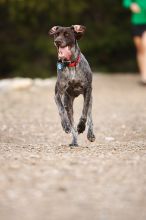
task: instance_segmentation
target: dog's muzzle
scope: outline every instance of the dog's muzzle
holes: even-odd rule
[[[68,46],[63,47],[59,46],[58,51],[58,59],[63,59],[61,60],[67,59],[65,60],[70,60],[72,55],[71,48]]]

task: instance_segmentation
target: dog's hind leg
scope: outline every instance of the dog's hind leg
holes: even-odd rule
[[[69,121],[70,120],[71,127],[72,139],[73,137],[72,142],[70,145],[71,146],[78,146],[77,140],[77,136],[78,136],[77,132],[74,126],[73,110],[73,104],[74,98],[70,96],[67,94],[65,94],[64,99],[64,106],[66,110],[68,117]]]
[[[92,113],[92,97],[91,97],[88,111],[87,118],[87,124],[88,128],[87,137],[90,142],[94,142],[95,140],[95,136],[93,132],[93,128]]]

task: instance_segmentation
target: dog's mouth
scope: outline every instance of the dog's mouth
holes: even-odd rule
[[[62,60],[70,60],[72,55],[71,48],[72,47],[68,46],[63,47],[59,46],[58,49],[58,58]]]

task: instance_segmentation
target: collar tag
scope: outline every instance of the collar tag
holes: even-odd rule
[[[57,62],[57,70],[62,71],[64,67],[63,63],[59,62]]]

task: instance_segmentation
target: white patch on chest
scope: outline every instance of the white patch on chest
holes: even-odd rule
[[[76,77],[76,72],[75,68],[72,68],[69,73],[70,74],[69,78],[71,79],[75,79]]]

